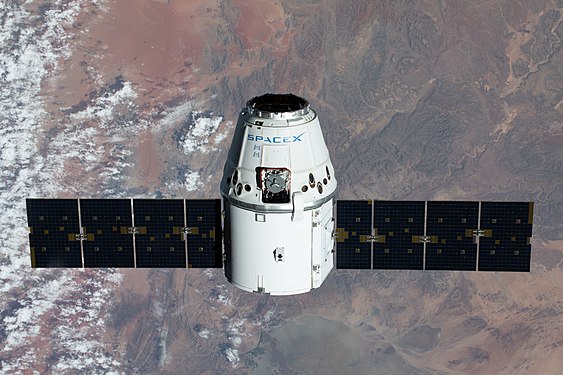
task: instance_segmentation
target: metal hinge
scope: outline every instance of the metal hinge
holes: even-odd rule
[[[79,234],[74,234],[74,240],[79,241],[81,240],[86,241],[88,238],[87,234],[81,233]]]
[[[485,230],[481,229],[477,229],[479,230],[473,230],[472,233],[473,236],[480,237],[485,236]]]
[[[198,234],[199,232],[199,228],[197,227],[180,227],[179,229],[180,233],[187,234]]]
[[[432,237],[430,236],[421,236],[419,237],[420,241],[420,242],[427,243],[431,243],[432,241]]]
[[[363,243],[369,242],[380,243],[384,243],[385,241],[385,236],[383,235],[360,235],[360,242]]]
[[[127,233],[132,234],[139,234],[140,232],[140,228],[138,227],[127,227]]]

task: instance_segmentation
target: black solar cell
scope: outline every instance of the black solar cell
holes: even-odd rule
[[[138,230],[135,236],[136,268],[186,268],[186,250],[184,236],[180,229],[184,227],[184,201],[180,199],[167,200],[157,199],[134,199],[133,204],[135,226]]]
[[[339,200],[336,205],[337,210],[336,217],[336,268],[343,269],[370,269],[372,261],[371,243],[367,240],[371,236],[372,220],[372,201],[361,201]]]
[[[478,228],[478,218],[479,202],[462,202],[430,201],[427,204],[427,221],[426,236],[431,237],[431,242],[426,243],[426,253],[425,270],[445,270],[476,271],[477,246],[474,242],[472,232]]]
[[[484,234],[479,240],[479,271],[508,271],[525,272],[530,270],[530,264],[531,250],[530,239],[532,235],[533,203],[529,202],[481,202],[481,229]]]
[[[88,238],[83,241],[84,266],[88,268],[102,268],[115,267],[130,268],[134,267],[133,235],[128,231],[132,226],[131,199],[80,199],[80,207],[81,223]]]
[[[374,201],[374,222],[373,269],[423,269],[424,245],[419,238],[424,235],[425,201]]]
[[[63,268],[82,267],[82,258],[79,238],[74,237],[80,234],[79,224],[78,203],[77,199],[26,199],[28,221],[31,256],[31,263],[33,268],[46,268],[59,267]]]
[[[210,200],[186,200],[186,206],[187,228],[190,228],[190,233],[187,234],[188,260],[188,268],[222,268],[222,240],[221,217],[221,201],[217,199]]]

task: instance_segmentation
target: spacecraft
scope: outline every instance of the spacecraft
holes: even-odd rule
[[[65,268],[224,268],[227,279],[238,288],[249,292],[285,295],[304,293],[321,286],[332,269],[488,271],[528,272],[530,268],[533,202],[427,201],[336,200],[337,178],[322,132],[318,116],[307,100],[292,94],[264,94],[248,101],[240,113],[220,185],[221,199],[27,199],[31,263],[34,268],[60,267]]]

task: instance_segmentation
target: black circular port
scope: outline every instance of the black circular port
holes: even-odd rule
[[[233,174],[232,180],[232,184],[235,185],[237,184],[238,180],[238,170],[235,170]]]
[[[327,185],[328,182],[326,178],[323,179],[323,184],[326,185]]]
[[[245,190],[248,192],[252,191],[251,190],[251,186],[248,184],[245,185]]]
[[[308,191],[308,187],[307,185],[303,185],[301,189],[302,193],[303,191],[304,193]]]
[[[320,182],[317,184],[317,188],[320,194],[324,193],[323,192],[323,187],[321,183]]]
[[[227,184],[230,184],[231,180],[231,179],[230,175],[229,178],[228,176],[226,180]]]
[[[311,172],[309,175],[309,186],[312,188],[316,187],[315,186],[315,179],[313,174]]]
[[[241,194],[242,190],[242,185],[240,182],[236,187],[236,194],[239,195]]]

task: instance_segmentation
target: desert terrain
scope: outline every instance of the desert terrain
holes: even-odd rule
[[[266,92],[292,92],[308,99],[319,116],[339,184],[338,199],[455,200],[529,200],[535,202],[532,265],[530,274],[334,270],[321,288],[300,296],[276,297],[246,293],[228,284],[221,270],[126,270],[98,271],[60,270],[29,274],[4,293],[1,337],[14,344],[0,346],[2,369],[15,373],[19,363],[44,373],[73,373],[77,368],[89,373],[292,374],[338,373],[463,374],[557,374],[563,370],[563,238],[562,229],[563,193],[562,50],[561,1],[339,1],[200,1],[84,1],[64,27],[69,52],[53,61],[36,94],[47,112],[32,135],[43,167],[31,175],[40,188],[45,174],[58,184],[36,189],[35,195],[73,197],[219,198],[219,183],[238,113],[248,99]],[[35,316],[38,332],[23,329],[29,342],[15,340],[10,327],[25,316],[20,313],[26,286],[64,278],[77,287],[53,298],[56,303]],[[97,340],[96,349],[75,354],[58,337],[57,325]],[[37,1],[25,5],[30,25],[43,23],[50,11],[64,9],[66,4]],[[95,318],[80,321],[87,311],[59,316],[62,307],[87,309],[101,289]],[[23,351],[32,347],[41,355],[17,360]],[[19,232],[21,239],[13,254],[25,254],[25,235]],[[84,359],[98,356],[109,359],[102,364]]]

